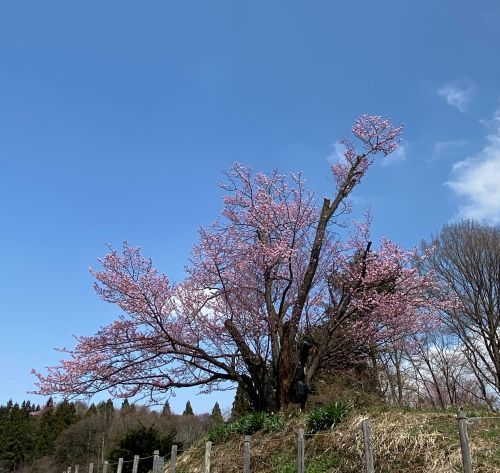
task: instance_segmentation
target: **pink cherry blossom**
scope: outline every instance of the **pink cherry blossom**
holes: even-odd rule
[[[349,334],[352,352],[344,353],[344,357],[355,356],[363,346],[396,343],[405,335],[431,329],[436,322],[436,314],[446,302],[433,297],[437,285],[432,276],[419,274],[419,256],[384,239],[376,249],[370,241],[370,216],[363,222],[352,222],[348,239],[342,239],[337,230],[349,209],[345,200],[367,171],[377,153],[388,154],[397,147],[402,127],[393,128],[389,120],[366,115],[358,118],[352,132],[362,143],[362,153],[357,153],[353,144],[345,140],[344,160],[332,167],[337,189],[319,203],[314,193],[307,189],[302,175],[261,174],[237,163],[226,174],[224,206],[220,217],[209,226],[200,229],[198,242],[194,245],[184,281],[173,285],[167,276],[158,272],[140,250],[125,243],[121,252],[113,250],[100,261],[101,269],[90,271],[95,280],[95,290],[102,299],[118,306],[123,313],[118,319],[89,337],[77,337],[75,348],[62,350],[67,356],[57,367],[48,368],[46,374],[38,373],[38,393],[88,396],[107,389],[117,397],[146,396],[154,400],[176,388],[198,386],[204,392],[228,388],[236,383],[244,389],[256,409],[272,411],[292,402],[303,403],[323,362],[332,358],[340,332]]]

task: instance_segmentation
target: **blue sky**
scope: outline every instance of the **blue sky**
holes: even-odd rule
[[[385,1],[186,1],[15,1],[0,6],[0,247],[2,263],[0,274],[0,401],[25,399],[34,382],[29,370],[53,364],[59,359],[54,346],[72,346],[72,334],[89,334],[118,315],[117,309],[100,301],[93,292],[88,267],[106,252],[105,242],[118,246],[123,239],[142,246],[158,267],[176,280],[180,279],[199,225],[211,222],[221,209],[220,172],[237,160],[260,170],[303,171],[311,186],[324,196],[332,191],[328,160],[334,159],[337,141],[347,134],[357,114],[380,114],[406,124],[404,147],[391,159],[377,162],[353,198],[358,208],[372,207],[375,235],[388,237],[406,246],[413,246],[449,221],[464,216],[500,223],[500,36],[500,4],[495,0]],[[179,411],[189,397],[196,411],[208,410],[218,398],[225,407],[233,401],[229,394],[209,398],[180,393],[170,403]]]

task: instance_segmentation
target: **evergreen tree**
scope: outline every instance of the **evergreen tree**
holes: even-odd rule
[[[78,417],[76,413],[76,407],[74,403],[71,403],[65,400],[56,406],[55,412],[55,416],[58,429],[61,431],[68,427],[77,421]]]
[[[40,416],[36,433],[36,439],[35,452],[37,457],[52,455],[55,450],[55,442],[58,436],[67,428],[79,419],[76,413],[76,408],[74,404],[65,400],[54,408],[54,404],[52,398],[50,398]]]
[[[115,409],[114,410],[114,405],[112,399],[108,399],[106,402],[106,408],[108,415],[114,415]]]
[[[33,445],[33,433],[30,413],[32,408],[29,403],[23,402],[21,408],[18,403],[13,404],[10,400],[6,407],[0,406],[0,470],[13,471],[19,465],[27,461],[32,457]]]
[[[171,414],[171,410],[170,405],[168,401],[166,401],[163,407],[162,412],[162,416],[170,416]]]
[[[58,433],[56,430],[56,423],[54,413],[52,399],[50,398],[46,405],[38,412],[40,412],[37,424],[36,435],[35,454],[37,458],[41,457],[51,455],[54,449],[54,443]]]
[[[186,406],[184,411],[182,415],[186,416],[187,415],[193,416],[194,414],[190,401],[188,400],[186,404]]]
[[[225,422],[219,405],[218,402],[216,402],[212,410],[211,417],[217,424]]]
[[[103,401],[99,403],[97,407],[97,411],[102,415],[105,421],[106,425],[109,425],[113,417],[115,412],[113,403],[111,399],[106,400],[108,401]],[[122,411],[130,412],[132,410],[132,406],[129,404],[128,399],[125,399],[122,404]]]
[[[165,455],[170,452],[175,440],[176,433],[174,429],[164,435],[153,427],[148,427],[143,426],[130,430],[125,435],[112,450],[108,456],[110,462],[117,462],[120,457],[126,460],[132,460],[135,454],[145,458],[150,456],[154,450],[159,450],[161,455]],[[138,473],[147,473],[151,466],[149,462],[141,461],[139,465]],[[133,465],[129,462],[123,464],[123,473],[130,473]]]
[[[251,407],[251,404],[244,390],[238,386],[232,406],[231,413],[231,419],[233,420],[243,416],[253,411]]]
[[[92,403],[88,409],[85,415],[88,416],[93,416],[97,415],[97,409],[94,403]]]
[[[121,406],[121,411],[122,415],[126,415],[130,413],[135,410],[135,406],[129,402],[127,398],[125,398]]]

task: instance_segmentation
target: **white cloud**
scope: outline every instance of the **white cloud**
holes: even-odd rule
[[[381,161],[381,166],[386,166],[398,163],[406,160],[407,156],[407,150],[404,145],[399,145],[397,149],[393,152],[388,155],[383,157]],[[344,161],[344,155],[345,147],[340,141],[336,141],[332,146],[332,152],[327,156],[327,160],[332,164],[336,163],[340,161]]]
[[[445,99],[448,104],[457,108],[460,112],[465,113],[470,102],[475,92],[476,88],[475,84],[471,83],[464,85],[459,85],[452,83],[450,83],[445,85],[437,90],[437,94],[441,97]]]
[[[443,158],[448,158],[456,156],[459,151],[468,144],[468,140],[449,140],[447,141],[439,141],[435,142],[432,153],[430,157],[424,159],[425,162],[429,164],[433,163]]]
[[[332,150],[328,156],[327,155],[327,160],[332,164],[334,164],[340,161],[344,161],[344,155],[345,147],[340,141],[336,141],[332,146]]]
[[[383,167],[399,163],[405,161],[407,157],[407,149],[405,145],[399,145],[397,149],[393,152],[383,157],[381,164]]]
[[[458,148],[461,148],[467,145],[467,140],[458,140],[440,141],[436,142],[434,146],[434,156],[439,157],[443,155],[448,155],[452,154],[456,152]]]
[[[493,223],[500,223],[500,108],[490,123],[492,130],[487,137],[487,145],[477,154],[458,162],[453,166],[452,179],[446,183],[458,196],[466,200],[466,204],[459,207],[458,217],[489,221]]]

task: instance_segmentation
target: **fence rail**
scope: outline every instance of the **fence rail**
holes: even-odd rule
[[[101,465],[90,464],[81,468],[77,465],[68,467],[63,473],[117,473],[122,473],[124,463],[132,463],[132,473],[137,473],[140,462],[148,461],[152,467],[151,473],[176,473],[178,454],[187,453],[204,447],[194,447],[185,451],[179,450],[177,445],[173,445],[171,451],[162,457],[157,449],[151,456],[143,457],[135,455],[133,459],[127,460],[119,458],[118,462],[110,463],[106,461]],[[500,416],[488,417],[467,417],[462,410],[458,410],[456,418],[458,423],[458,434],[460,445],[463,473],[473,473],[473,464],[467,427],[469,422],[484,419],[496,419],[500,421]],[[364,419],[361,423],[361,431],[363,439],[364,453],[364,472],[369,473],[375,473],[376,459],[373,454],[371,424],[370,419]],[[304,429],[299,428],[297,435],[297,473],[305,473],[305,464],[306,454],[305,450],[306,436],[332,435],[334,433],[305,434]],[[242,469],[243,473],[251,473],[251,448],[252,440],[250,435],[244,435],[243,440],[243,450]],[[203,473],[211,473],[212,454],[214,450],[211,441],[205,443]],[[116,465],[116,470],[112,469]]]

